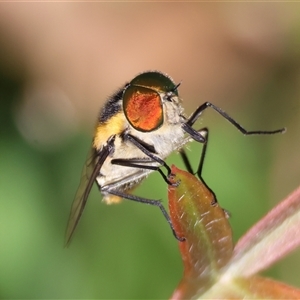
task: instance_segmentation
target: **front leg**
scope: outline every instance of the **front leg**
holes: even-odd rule
[[[249,131],[244,128],[231,117],[224,111],[220,108],[209,102],[205,102],[196,109],[196,110],[191,116],[185,124],[186,127],[191,127],[198,119],[201,115],[203,111],[209,107],[216,111],[217,112],[228,121],[242,133],[242,134],[247,135],[252,135],[269,134],[284,133],[286,129],[282,128],[277,130],[269,131],[260,131],[262,130],[256,131]],[[185,128],[183,129],[187,131]]]
[[[178,186],[179,183],[171,183],[168,178],[162,171],[160,168],[160,166],[156,166],[148,165],[145,163],[150,163],[157,162],[153,160],[149,160],[134,158],[131,159],[113,159],[111,162],[112,164],[117,165],[128,167],[157,171],[160,173],[164,180],[168,185],[177,186]]]
[[[167,175],[168,177],[171,173],[171,169],[164,160],[157,156],[152,152],[148,150],[148,146],[150,149],[152,146],[153,150],[155,150],[153,147],[153,146],[145,144],[145,142],[141,141],[137,138],[130,134],[126,134],[125,137],[127,139],[138,148],[147,156],[151,159],[167,169],[168,175]],[[147,149],[146,147],[147,145]]]

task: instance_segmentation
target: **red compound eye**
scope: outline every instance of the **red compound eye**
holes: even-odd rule
[[[158,92],[150,88],[139,86],[129,85],[125,91],[123,95],[123,107],[125,115],[128,121],[136,130],[144,132],[149,132],[158,129],[163,123],[163,110],[161,98]]]

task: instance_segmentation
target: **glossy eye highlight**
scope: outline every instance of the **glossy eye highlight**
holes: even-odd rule
[[[149,88],[161,93],[167,93],[171,91],[174,91],[175,96],[178,96],[178,93],[176,89],[176,86],[172,79],[168,76],[160,72],[156,71],[149,71],[151,72],[146,72],[139,75],[134,78],[130,83],[130,85],[137,86],[141,86]]]

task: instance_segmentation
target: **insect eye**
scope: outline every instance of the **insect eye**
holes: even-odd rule
[[[128,121],[132,127],[139,131],[145,132],[149,132],[158,129],[163,123],[163,110],[161,98],[159,93],[155,90],[150,88],[139,86],[130,85],[124,92],[123,97],[123,105],[124,113]]]
[[[169,76],[157,71],[150,71],[141,74],[135,77],[130,83],[130,85],[148,87],[146,88],[152,89],[160,93],[165,93],[172,92],[176,95],[178,96],[177,87],[180,85],[176,85],[173,81]]]

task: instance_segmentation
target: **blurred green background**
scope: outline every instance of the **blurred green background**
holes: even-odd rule
[[[182,81],[179,91],[185,105],[187,115],[206,100],[222,108],[249,130],[272,130],[285,126],[289,129],[285,135],[245,137],[213,111],[206,111],[198,126],[210,127],[210,142],[203,172],[207,184],[214,190],[221,205],[232,213],[231,223],[236,240],[271,208],[296,188],[300,180],[299,140],[300,118],[300,3],[177,3],[0,3],[0,10],[0,225],[0,298],[30,298],[165,299],[171,295],[182,275],[182,267],[177,245],[168,225],[157,208],[126,201],[119,205],[105,206],[96,187],[92,191],[82,219],[69,248],[64,248],[64,233],[71,205],[89,148],[98,111],[109,95],[140,72],[155,69],[168,73],[177,82]],[[299,287],[300,250],[298,250],[271,268],[266,275]],[[166,206],[167,186],[158,174],[152,174],[134,193],[145,197],[163,200]],[[201,145],[191,143],[188,153],[194,166],[198,163]],[[167,163],[183,167],[178,154],[168,157]]]

